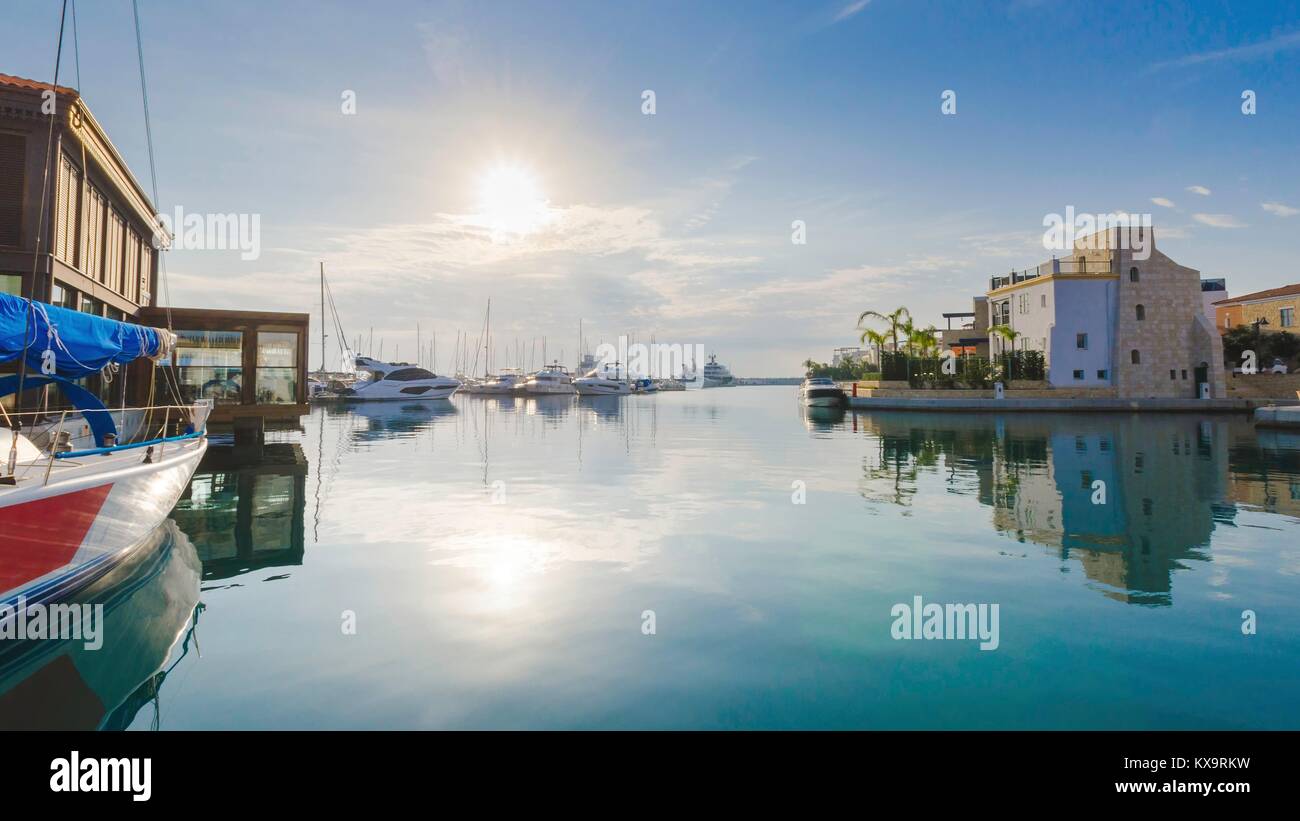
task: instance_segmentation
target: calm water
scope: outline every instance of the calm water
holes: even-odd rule
[[[1300,727],[1300,436],[1256,433],[1245,417],[802,412],[791,387],[741,388],[623,398],[529,400],[459,397],[451,403],[317,408],[299,434],[281,436],[255,467],[216,447],[172,520],[137,561],[89,595],[110,603],[106,647],[97,653],[53,645],[0,668],[0,724],[185,728],[618,728],[1141,728]],[[891,639],[891,608],[918,595],[934,603],[998,603],[1000,647],[982,652],[974,641],[902,641]],[[1242,635],[1242,610],[1256,613],[1257,634]],[[1106,503],[1093,504],[1096,481],[1105,482]],[[655,634],[642,632],[652,610]]]

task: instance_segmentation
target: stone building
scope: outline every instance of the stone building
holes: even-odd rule
[[[1070,259],[1053,259],[1036,267],[992,278],[988,295],[989,325],[1007,325],[1017,332],[1016,349],[1043,351],[1048,366],[1047,380],[1053,387],[1111,389],[1121,398],[1195,398],[1204,383],[1211,397],[1225,396],[1222,344],[1211,320],[1204,313],[1199,271],[1176,263],[1157,248],[1153,227],[1114,228],[1077,239]],[[1006,344],[1000,340],[993,340],[995,354]]]
[[[1216,324],[1221,334],[1237,326],[1250,325],[1259,321],[1259,330],[1264,333],[1283,331],[1298,333],[1296,309],[1300,304],[1300,283],[1289,285],[1248,294],[1215,302]]]

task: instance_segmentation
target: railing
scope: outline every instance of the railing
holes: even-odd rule
[[[0,485],[15,485],[18,478],[18,433],[23,430],[31,432],[27,441],[41,452],[44,469],[43,484],[48,484],[56,460],[108,454],[147,447],[158,449],[145,459],[161,458],[167,444],[200,438],[205,435],[206,413],[200,421],[197,416],[203,405],[164,405],[111,409],[107,408],[46,410],[12,412],[0,405],[0,421],[12,431],[8,448],[4,448],[0,433]],[[120,419],[116,433],[109,434],[99,431],[91,420],[94,414],[118,414]],[[75,436],[68,430],[69,416],[81,416],[87,426]],[[89,436],[95,436],[94,447],[76,449],[73,440]],[[122,429],[128,426],[128,414],[133,432],[124,438]],[[30,469],[41,463],[29,462],[22,466]]]
[[[1013,270],[1007,275],[991,276],[990,281],[990,291],[1051,274],[1108,274],[1115,273],[1111,259],[1089,259],[1084,257],[1076,259],[1053,259],[1037,266],[1019,271]]]

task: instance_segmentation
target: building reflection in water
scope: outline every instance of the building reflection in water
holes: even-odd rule
[[[849,425],[874,437],[877,451],[866,459],[860,493],[868,499],[908,507],[924,475],[941,476],[951,493],[974,496],[991,510],[993,528],[1023,543],[1035,543],[1058,553],[1062,561],[1076,561],[1108,597],[1137,604],[1166,605],[1171,602],[1172,573],[1185,562],[1206,561],[1212,533],[1218,526],[1235,526],[1239,505],[1300,516],[1300,442],[1281,443],[1272,454],[1251,428],[1230,417],[1204,419],[1186,415],[1007,415],[1003,416],[897,413],[855,414]]]
[[[204,582],[231,578],[259,569],[302,565],[304,554],[304,521],[308,467],[300,444],[267,443],[259,460],[251,462],[242,461],[235,448],[211,447],[171,517],[181,530],[197,545]]]
[[[132,724],[142,709],[153,705],[153,727],[158,727],[160,690],[169,672],[191,648],[191,630],[199,615],[200,565],[193,543],[171,522],[166,522],[134,550],[129,558],[67,603],[103,605],[102,647],[88,650],[85,640],[52,641],[39,639],[0,642],[0,729],[123,729]],[[168,659],[178,641],[181,649],[169,664]]]

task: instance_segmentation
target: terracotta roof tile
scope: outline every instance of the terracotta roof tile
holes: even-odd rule
[[[1231,305],[1249,301],[1283,297],[1300,294],[1300,282],[1272,289],[1265,290],[1217,301],[1213,305]]]
[[[0,86],[28,90],[42,91],[50,88],[50,83],[37,81],[25,78],[0,73]],[[78,90],[65,86],[58,86],[59,93],[79,96]]]

